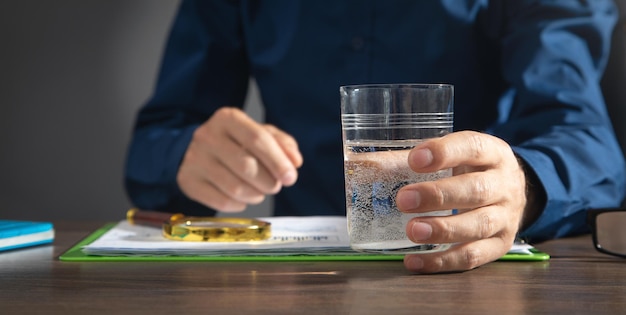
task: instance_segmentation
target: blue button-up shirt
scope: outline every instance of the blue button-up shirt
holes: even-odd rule
[[[336,215],[345,213],[345,205],[338,89],[340,85],[371,83],[449,83],[455,86],[455,129],[484,131],[504,139],[537,175],[547,197],[544,213],[523,234],[537,241],[586,231],[584,213],[587,208],[615,206],[623,199],[625,190],[625,165],[605,109],[599,83],[608,55],[611,31],[617,19],[616,9],[610,0],[576,1],[484,0],[336,1],[183,1],[172,27],[155,92],[139,113],[129,150],[126,172],[126,186],[133,203],[141,208],[206,215],[214,212],[184,197],[176,183],[176,173],[194,129],[204,122],[221,106],[242,106],[250,76],[256,78],[265,108],[265,119],[294,136],[298,142],[305,161],[295,185],[282,190],[275,198],[275,215]]]

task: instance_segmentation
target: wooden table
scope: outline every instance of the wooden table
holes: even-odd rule
[[[263,314],[402,314],[406,313],[521,314],[554,313],[585,314],[626,314],[626,260],[595,253],[589,236],[547,242],[536,247],[551,254],[552,259],[545,262],[495,262],[468,272],[436,275],[410,275],[399,261],[317,262],[61,262],[56,257],[102,224],[97,222],[56,222],[55,227],[57,235],[54,245],[0,253],[0,314]]]

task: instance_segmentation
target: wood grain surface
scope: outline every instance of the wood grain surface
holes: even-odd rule
[[[494,262],[468,272],[432,275],[415,275],[407,272],[400,261],[296,262],[63,262],[58,260],[59,255],[105,222],[54,222],[57,235],[53,245],[0,253],[0,314],[313,314],[535,314],[539,313],[556,314],[626,314],[626,260],[603,255],[594,250],[589,235],[535,245],[552,256],[552,260],[541,262]]]

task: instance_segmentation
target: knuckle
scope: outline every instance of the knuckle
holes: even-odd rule
[[[237,165],[235,166],[245,178],[254,178],[258,175],[259,171],[259,162],[253,157],[248,155],[242,157],[237,161]]]
[[[478,230],[479,235],[478,236],[479,239],[483,239],[492,236],[494,232],[495,226],[494,221],[490,214],[486,213],[483,213],[479,215],[479,220],[477,221],[479,225],[477,230]]]
[[[483,135],[479,133],[471,133],[467,140],[468,144],[469,144],[470,150],[468,151],[474,159],[480,159],[486,151],[486,146],[485,139]]]
[[[483,255],[480,249],[475,247],[469,247],[464,250],[461,263],[461,268],[467,270],[473,269],[479,266],[480,266],[480,262],[482,261],[482,255]]]
[[[244,147],[249,148],[261,148],[266,147],[268,143],[272,142],[272,137],[271,133],[266,130],[255,128],[249,129],[244,129],[245,134],[242,139]]]
[[[202,160],[203,156],[196,150],[194,144],[191,144],[190,147],[185,153],[182,160],[180,169],[184,169],[189,165],[194,165],[198,163]]]
[[[206,124],[200,126],[193,131],[190,143],[187,152],[192,152],[200,149],[205,146],[212,146],[217,145],[218,141],[216,137],[215,138],[215,133],[211,131],[211,127]]]
[[[245,137],[247,142],[246,146],[255,147],[261,147],[262,142],[263,142],[265,137],[265,133],[257,132],[248,132]]]
[[[432,256],[424,259],[424,264],[419,273],[432,274],[444,272],[462,271],[474,269],[478,267],[482,264],[484,253],[478,248],[472,247],[468,247],[460,251],[453,254]]]
[[[180,188],[184,193],[186,186],[186,184],[188,181],[189,176],[188,176],[187,172],[180,170],[176,175],[176,182]]]
[[[433,236],[431,241],[439,243],[448,243],[452,242],[457,238],[458,228],[456,225],[449,222],[446,217],[435,216],[428,219],[428,224],[432,226],[433,230]]]
[[[195,129],[192,134],[192,139],[191,143],[192,145],[197,142],[206,140],[207,136],[208,133],[204,131],[204,126],[203,128],[202,126]]]
[[[435,257],[431,259],[425,259],[424,261],[424,265],[420,272],[428,274],[438,273],[444,271],[446,263],[443,257]]]
[[[231,107],[222,107],[218,109],[217,109],[213,115],[215,118],[222,119],[232,118],[238,115],[239,111],[238,109]]]
[[[471,201],[475,204],[482,204],[486,203],[491,200],[495,190],[492,184],[489,180],[484,177],[476,177],[473,185],[471,186],[473,190],[471,194],[473,200]]]
[[[275,134],[280,132],[278,128],[275,126],[271,124],[266,123],[262,125],[265,128],[271,133]]]
[[[430,195],[428,199],[427,200],[431,207],[436,208],[440,208],[444,206],[448,200],[449,198],[445,190],[439,185],[435,182],[431,182],[433,184],[425,186],[431,188],[427,190],[429,195]]]
[[[246,190],[242,185],[231,183],[222,183],[222,189],[225,194],[229,197],[236,200],[242,200],[245,198],[246,194]]]
[[[284,146],[292,148],[297,148],[298,146],[297,142],[294,137],[293,137],[289,135],[285,135],[281,140]]]

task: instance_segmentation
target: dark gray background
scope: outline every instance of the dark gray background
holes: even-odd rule
[[[4,0],[0,6],[0,219],[56,220],[61,219],[95,219],[114,220],[121,219],[130,205],[123,189],[123,168],[126,149],[136,110],[145,101],[152,91],[165,39],[179,1],[168,0],[61,0],[49,1],[27,0]],[[254,89],[249,100],[251,114],[258,118],[262,116]],[[252,216],[268,213],[269,201],[245,213]]]

